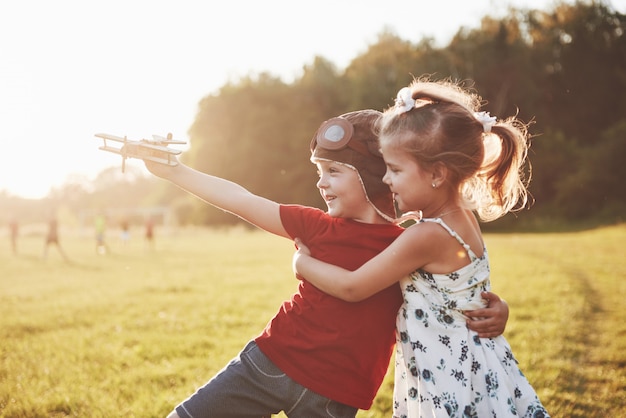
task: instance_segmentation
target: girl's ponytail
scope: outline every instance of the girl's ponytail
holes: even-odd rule
[[[530,181],[531,167],[527,160],[529,144],[527,140],[527,126],[515,118],[511,117],[492,126],[491,131],[484,133],[485,157],[479,176],[485,183],[487,193],[491,196],[491,205],[478,208],[478,213],[482,220],[491,220],[496,219],[509,212],[520,210],[525,207],[528,201],[527,187]]]

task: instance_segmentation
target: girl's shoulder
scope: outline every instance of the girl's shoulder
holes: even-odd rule
[[[429,224],[434,238],[438,237],[442,240],[441,245],[445,243],[454,247],[459,245],[466,246],[479,256],[483,255],[484,245],[479,225],[475,222],[472,214],[471,217],[461,214],[446,222],[440,218],[435,218],[424,220],[422,224]],[[441,233],[436,233],[433,229],[438,229]]]
[[[442,226],[435,222],[421,221],[406,228],[402,235],[405,239],[414,245],[439,246],[448,239],[449,239],[450,235]]]

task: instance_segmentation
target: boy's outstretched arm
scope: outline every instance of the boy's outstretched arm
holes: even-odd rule
[[[491,292],[483,292],[481,296],[488,301],[488,307],[464,312],[470,318],[467,322],[469,329],[477,332],[479,337],[484,338],[492,338],[501,335],[505,329],[509,314],[509,309],[507,303],[497,295]]]
[[[147,169],[153,174],[167,180],[208,203],[220,209],[233,214],[258,227],[267,231],[290,239],[282,224],[280,216],[280,204],[252,193],[240,185],[225,179],[200,172],[179,162],[176,166],[170,166],[150,161],[144,160]]]

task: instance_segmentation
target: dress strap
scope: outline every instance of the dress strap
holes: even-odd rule
[[[471,249],[469,245],[465,243],[463,239],[451,228],[440,218],[424,218],[419,221],[422,222],[431,222],[436,223],[443,227],[446,231],[460,243],[466,251],[469,256],[471,261],[473,261],[479,258]]]

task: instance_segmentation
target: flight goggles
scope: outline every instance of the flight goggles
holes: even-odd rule
[[[368,148],[363,142],[356,140],[352,140],[354,132],[354,126],[346,119],[342,117],[335,117],[324,122],[320,127],[311,142],[311,151],[313,152],[317,146],[324,149],[332,151],[338,151],[346,148],[350,148],[366,156],[371,154]]]

